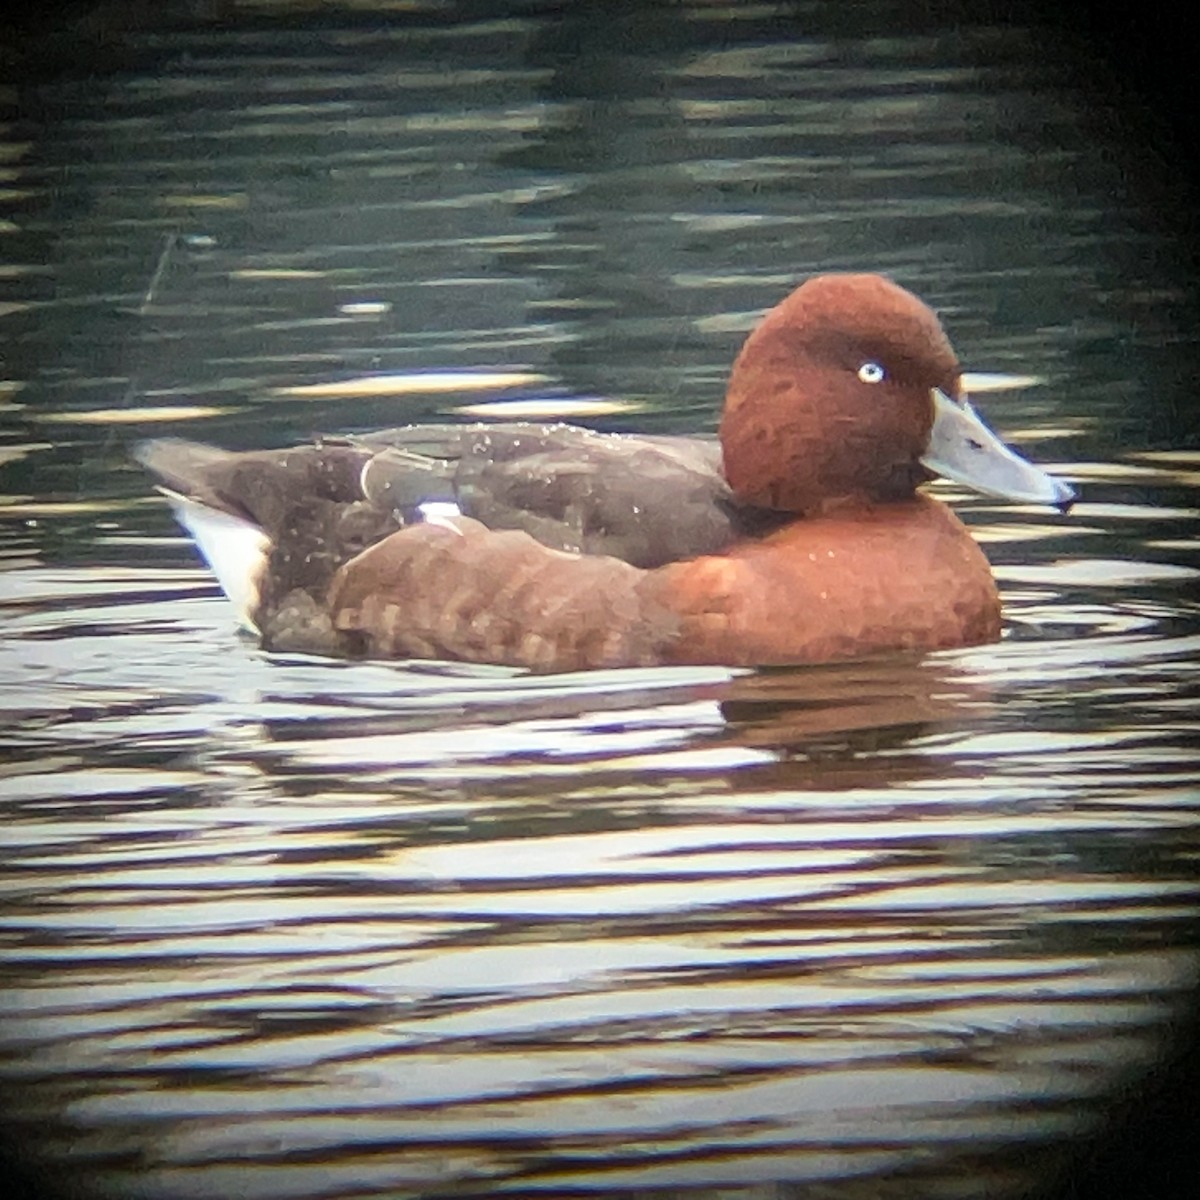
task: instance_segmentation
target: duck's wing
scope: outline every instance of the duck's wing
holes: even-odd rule
[[[277,450],[231,452],[201,443],[174,438],[146,440],[134,448],[134,457],[155,476],[164,489],[221,511],[253,522],[272,535],[281,532],[285,521],[298,506],[326,503],[340,504],[362,502],[361,472],[371,454],[341,439]]]
[[[598,433],[574,426],[524,423],[507,425],[417,426],[384,431],[355,441],[375,454],[362,473],[364,495],[403,513],[419,500],[455,503],[461,513],[492,529],[523,530],[548,547],[588,554],[608,555],[640,567],[655,567],[673,561],[721,551],[734,541],[772,528],[781,518],[737,504],[720,470],[720,450],[715,440]]]

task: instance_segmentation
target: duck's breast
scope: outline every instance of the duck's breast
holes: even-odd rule
[[[1000,631],[1000,602],[988,561],[968,531],[947,507],[920,495],[908,503],[881,506],[847,515],[799,520],[761,540],[741,543],[726,555],[703,557],[650,573],[642,586],[648,597],[677,615],[680,630],[663,657],[672,662],[716,662],[751,665],[818,662],[896,651],[923,651],[995,641]]]

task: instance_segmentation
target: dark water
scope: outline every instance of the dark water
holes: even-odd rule
[[[647,1192],[766,1196],[1001,1196],[1026,1191],[1162,1054],[1196,983],[1199,445],[1188,422],[1196,347],[1183,257],[1153,196],[1151,157],[1086,81],[1086,63],[1016,26],[887,31],[887,8],[701,3],[556,10],[509,5],[281,6],[170,7],[73,27],[0,136],[1,544],[2,855],[0,1076],[15,1137],[110,1194],[197,1199]],[[170,431],[240,447],[418,419],[498,396],[603,397],[629,406],[600,427],[711,431],[728,363],[755,316],[810,272],[881,268],[936,305],[968,367],[1038,376],[1041,384],[980,399],[994,425],[1084,492],[1069,518],[939,490],[970,521],[996,567],[1008,615],[1002,644],[913,660],[791,671],[657,670],[549,677],[265,657],[235,633],[226,606],[127,452],[134,439]],[[499,391],[476,376],[440,393],[412,373],[470,369],[533,376]],[[389,375],[387,395],[353,381]]]

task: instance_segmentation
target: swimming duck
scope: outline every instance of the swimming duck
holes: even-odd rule
[[[348,657],[444,659],[516,665],[542,671],[657,664],[757,665],[823,662],[896,651],[922,651],[990,642],[1001,634],[1000,599],[985,555],[951,509],[917,489],[936,474],[992,495],[1068,510],[1073,490],[1013,453],[981,422],[961,390],[961,367],[935,314],[914,295],[878,274],[830,274],[809,279],[768,312],[737,354],[716,442],[696,438],[605,434],[567,425],[522,423],[410,426],[362,436],[330,437],[289,449],[231,452],[179,439],[152,440],[137,449],[248,627],[267,649]]]

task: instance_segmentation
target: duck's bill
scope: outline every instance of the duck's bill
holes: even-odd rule
[[[939,389],[933,389],[935,418],[928,448],[920,461],[930,471],[985,494],[1015,501],[1050,505],[1066,513],[1076,499],[1076,493],[1070,486],[1048,474],[1011,450],[988,428],[968,403],[958,404]]]

